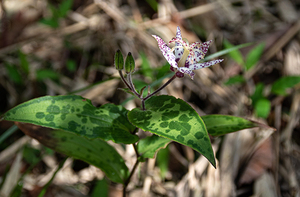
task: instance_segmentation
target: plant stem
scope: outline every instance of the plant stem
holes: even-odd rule
[[[131,87],[125,79],[123,75],[122,70],[118,70],[119,72],[119,74],[123,83],[131,90],[133,89]]]
[[[133,175],[139,163],[138,156],[139,158],[139,152],[138,154],[137,148],[135,144],[132,144],[136,153],[137,159],[131,171],[129,176],[125,182],[124,184],[123,191],[123,197],[126,197],[126,190],[131,178]]]
[[[132,92],[139,98],[140,98],[140,94],[137,93],[134,87],[131,79],[131,75],[129,74],[128,73],[129,83],[127,82],[123,75],[122,71],[120,70],[119,69],[119,74],[123,83],[129,88],[131,92]]]
[[[136,92],[134,85],[131,78],[131,74],[129,72],[128,77],[128,82],[125,80],[121,71],[119,71],[121,78],[125,85],[141,100],[142,104],[142,110],[145,110],[145,101],[151,97],[156,94],[168,85],[176,78],[176,74],[175,74],[164,84],[159,88],[152,93],[148,95],[144,98],[142,93],[140,94]],[[126,190],[131,178],[133,175],[139,163],[139,154],[137,148],[135,144],[132,144],[134,148],[137,158],[137,159],[130,173],[130,174],[124,183],[123,192],[123,197],[126,197]],[[143,92],[142,90],[141,92]]]
[[[148,99],[159,92],[160,91],[168,85],[176,78],[176,74],[175,74],[171,77],[173,78],[171,78],[163,85],[152,93],[144,98],[143,99],[144,101]]]
[[[136,92],[136,90],[132,81],[131,74],[130,72],[127,76],[128,82],[131,88],[131,91],[139,98],[143,97],[142,96],[141,94],[140,96],[140,94]]]
[[[168,85],[176,78],[176,74],[175,74],[171,77],[173,78],[171,78],[163,85],[152,93],[147,96],[146,97],[141,99],[142,105],[142,109],[143,111],[147,110],[145,108],[145,101],[151,97],[156,94]]]

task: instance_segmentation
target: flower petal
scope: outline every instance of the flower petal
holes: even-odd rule
[[[201,63],[190,65],[189,64],[189,68],[187,69],[194,70],[200,69],[204,68],[214,65],[223,61],[223,59],[217,59],[219,60],[215,60],[207,62]]]
[[[179,58],[180,59],[182,55],[184,50],[181,43],[179,42],[175,42],[176,49],[175,50],[175,54],[176,58]],[[182,40],[181,30],[180,29],[178,25],[177,27],[176,38]]]
[[[202,43],[196,42],[192,43],[190,46],[193,50],[193,56],[190,55],[187,59],[187,60],[189,64],[194,64],[198,62],[203,59],[208,50],[209,46],[212,41],[212,40],[205,42],[201,44]]]
[[[163,40],[159,37],[155,35],[151,35],[157,40],[158,44],[158,45],[163,55],[172,67],[177,68],[178,68],[178,65],[176,61],[175,62],[176,57],[175,56],[171,50]]]
[[[211,44],[212,40],[208,40],[210,41],[207,41],[201,44],[200,48],[199,48],[204,54],[204,56],[207,52],[210,44]]]
[[[179,71],[183,73],[188,74],[191,78],[192,79],[193,79],[195,74],[191,69],[184,67],[179,67],[178,70]]]

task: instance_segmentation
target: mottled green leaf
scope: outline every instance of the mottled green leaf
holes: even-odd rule
[[[245,61],[246,70],[248,70],[257,64],[264,50],[265,46],[265,45],[266,44],[262,43],[260,44],[250,51],[247,55],[246,62]]]
[[[271,91],[276,94],[285,96],[287,94],[286,91],[287,89],[292,87],[299,83],[300,83],[300,76],[285,76],[287,77],[282,77],[273,84]]]
[[[140,140],[138,143],[137,147],[138,151],[140,154],[140,158],[142,161],[146,158],[154,158],[155,155],[158,150],[167,146],[167,144],[171,142],[171,140],[161,137],[160,137],[156,135],[151,135],[153,136],[150,136]]]
[[[34,99],[19,105],[4,114],[3,119],[10,121],[14,121],[30,123],[55,129],[62,129],[68,131],[90,138],[100,138],[107,141],[111,140],[117,143],[123,143],[128,144],[136,142],[138,140],[138,136],[130,134],[136,128],[127,120],[127,110],[121,106],[117,106],[112,104],[107,104],[97,108],[92,105],[91,101],[76,95],[69,95],[65,96],[47,96]]]
[[[201,117],[205,124],[208,132],[210,135],[215,136],[225,135],[225,134],[238,131],[244,129],[249,128],[256,127],[259,125],[258,124],[240,117],[231,116],[227,115],[204,115],[206,116],[201,116]]]
[[[115,182],[122,183],[128,178],[129,172],[127,167],[123,159],[114,148],[101,139],[89,139],[64,130],[51,129],[33,125],[31,124],[26,124],[17,122],[18,127],[27,135],[36,139],[42,144],[56,151],[72,157],[76,159],[79,159],[95,166],[101,169],[106,175],[109,179]]]
[[[145,103],[146,110],[144,111],[138,108],[133,109],[132,111],[128,112],[128,117],[131,122],[136,126],[146,131],[149,131],[160,136],[167,138],[192,148],[199,152],[209,160],[214,167],[215,165],[215,160],[209,137],[204,123],[196,111],[189,105],[181,99],[177,99],[171,96],[164,95],[160,96],[154,96],[149,99]]]
[[[255,112],[257,116],[263,118],[267,118],[270,112],[271,106],[271,102],[268,100],[264,98],[260,99],[256,102],[256,103],[254,107],[255,108]]]

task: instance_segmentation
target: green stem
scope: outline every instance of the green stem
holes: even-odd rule
[[[176,78],[176,74],[174,74],[168,81],[159,88],[152,93],[147,96],[146,97],[141,99],[142,105],[142,109],[143,111],[147,110],[145,108],[145,101],[151,97],[156,94],[163,89],[168,85]]]
[[[61,161],[58,167],[54,173],[51,178],[43,188],[41,192],[39,193],[38,197],[43,197],[46,192],[47,189],[50,185],[58,172],[63,166],[68,157],[67,157],[62,161]]]
[[[142,96],[141,94],[140,96],[140,94],[136,92],[136,90],[132,81],[131,74],[130,72],[127,76],[128,82],[131,88],[131,91],[139,98],[143,97]]]
[[[123,197],[126,197],[126,190],[131,178],[133,175],[139,163],[138,156],[139,158],[139,154],[137,148],[135,144],[132,144],[136,153],[137,159],[131,171],[129,176],[125,182],[124,184],[123,191]]]
[[[122,70],[118,70],[119,72],[119,74],[123,83],[131,90],[133,89],[131,87],[125,79],[123,75]]]
[[[171,77],[173,78],[171,78],[163,85],[152,93],[144,98],[143,99],[144,101],[148,99],[159,92],[160,91],[168,85],[176,78],[176,74],[175,74]]]

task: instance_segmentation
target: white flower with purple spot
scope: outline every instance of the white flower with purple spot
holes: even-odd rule
[[[176,35],[169,43],[175,42],[175,47],[171,48],[159,37],[153,34],[153,36],[157,41],[160,49],[163,55],[169,63],[172,71],[176,72],[176,76],[180,78],[187,74],[193,79],[194,75],[195,75],[193,71],[199,69],[208,67],[214,65],[223,61],[223,59],[219,59],[203,63],[199,63],[200,60],[203,59],[208,50],[209,46],[212,41],[208,41],[201,44],[200,42],[195,42],[189,45],[188,42],[183,40],[181,35],[181,31],[179,27],[177,27],[177,31]]]

